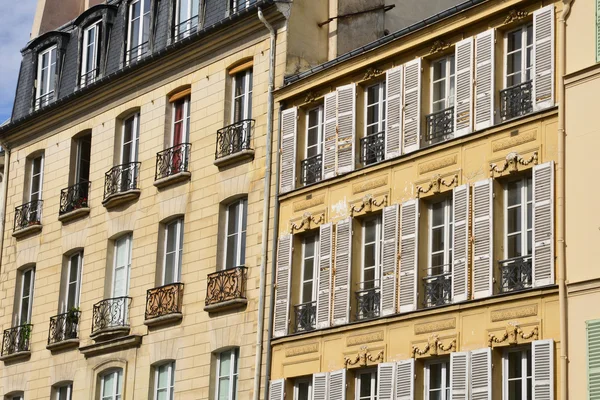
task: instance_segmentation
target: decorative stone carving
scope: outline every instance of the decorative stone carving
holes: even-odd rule
[[[536,340],[538,339],[538,334],[539,330],[537,326],[533,328],[530,332],[526,334],[523,330],[518,324],[514,323],[508,323],[505,329],[505,333],[500,336],[499,337],[492,333],[488,333],[488,347],[492,347],[494,343],[495,344],[506,342],[510,345],[514,345],[518,344],[520,338],[523,340],[527,340],[531,339]]]
[[[324,204],[325,199],[325,195],[320,195],[314,197],[310,199],[299,201],[294,203],[293,207],[295,212],[303,211],[303,210],[320,205]]]
[[[534,316],[538,315],[538,308],[536,304],[526,306],[497,310],[491,312],[491,321],[495,322],[507,320],[512,320],[525,317]]]
[[[437,174],[432,177],[432,178],[426,189],[422,186],[417,186],[417,195],[418,197],[421,193],[425,194],[430,192],[431,190],[433,194],[440,193],[442,185],[449,188],[458,184],[458,175],[454,175],[451,181],[447,181],[442,179],[441,175]]]
[[[414,326],[414,330],[415,334],[422,334],[426,333],[437,332],[443,330],[453,329],[456,328],[456,318],[451,318],[427,323],[417,324]]]
[[[306,94],[306,96],[304,102],[306,103],[310,103],[314,102],[317,98],[317,97],[316,93],[312,91],[308,91]]]
[[[371,180],[353,185],[352,189],[354,194],[355,194],[367,191],[372,190],[379,187],[386,186],[388,182],[388,176],[385,176],[377,178]]]
[[[495,163],[490,163],[490,177],[494,178],[494,173],[502,174],[503,172],[507,170],[511,173],[515,173],[518,172],[518,166],[521,165],[526,166],[532,163],[537,166],[538,160],[538,153],[537,151],[527,160],[525,159],[516,152],[512,152],[507,155],[504,166],[500,167]]]
[[[300,224],[294,223],[296,222],[290,221],[290,232],[292,235],[295,231],[311,229],[311,224],[320,225],[325,220],[324,213],[320,213],[318,217],[313,216],[310,212],[305,212],[301,220]]]
[[[377,68],[373,67],[369,67],[365,72],[364,77],[363,75],[363,80],[368,80],[376,77],[380,75],[383,71]]]
[[[516,136],[499,139],[492,143],[492,151],[495,152],[503,150],[510,149],[523,144],[530,142],[535,141],[537,137],[537,130],[531,130],[531,131],[520,133]]]
[[[347,346],[352,346],[369,343],[373,342],[382,341],[384,337],[383,331],[376,332],[362,335],[352,336],[348,337],[346,341]]]
[[[362,346],[359,351],[355,357],[344,357],[344,365],[347,369],[350,366],[358,365],[363,366],[367,366],[369,362],[377,363],[383,361],[383,350],[379,351],[375,357],[368,350],[367,346]]]
[[[434,41],[431,48],[430,49],[430,54],[434,54],[438,52],[442,51],[446,49],[451,45],[441,39],[439,39]]]
[[[437,334],[434,334],[429,337],[427,345],[423,349],[419,349],[417,345],[412,345],[412,357],[414,358],[418,355],[422,356],[428,354],[431,356],[437,356],[439,351],[446,352],[456,350],[456,339],[453,339],[445,345],[442,342]]]
[[[504,24],[507,24],[512,22],[521,20],[527,17],[528,13],[526,11],[522,11],[514,9],[511,9],[508,13],[506,17],[505,16]]]
[[[433,161],[424,163],[419,166],[419,174],[423,174],[440,169],[453,165],[457,163],[457,155],[450,155],[452,156],[447,156]]]
[[[318,344],[316,343],[311,343],[313,344],[309,344],[302,346],[298,346],[289,348],[285,350],[285,353],[286,357],[290,357],[307,354],[318,352]]]
[[[368,194],[363,197],[363,199],[361,203],[354,204],[351,208],[350,215],[353,216],[357,213],[363,212],[372,212],[374,207],[378,209],[387,204],[387,195],[382,196],[378,202],[371,194]]]

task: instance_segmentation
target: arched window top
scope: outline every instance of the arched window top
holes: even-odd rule
[[[233,63],[227,68],[229,75],[234,75],[242,71],[249,69],[253,67],[253,59],[252,57],[248,57],[237,61]]]
[[[87,9],[74,20],[73,24],[81,28],[85,27],[90,24],[98,20],[105,20],[108,18],[112,19],[116,14],[118,7],[114,5],[102,4],[98,4]]]
[[[191,85],[187,84],[189,85],[183,85],[171,91],[167,94],[168,100],[172,103],[185,97],[191,95]]]
[[[124,120],[136,114],[139,114],[140,112],[140,107],[136,106],[137,107],[132,107],[122,112],[117,116],[117,120]]]
[[[56,44],[59,48],[64,48],[70,37],[69,33],[60,31],[49,31],[39,36],[31,41],[22,49],[22,53],[29,51],[39,52]]]

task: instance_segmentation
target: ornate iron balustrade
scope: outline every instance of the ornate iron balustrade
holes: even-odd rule
[[[78,209],[88,207],[88,198],[90,182],[86,181],[67,187],[69,188],[62,189],[60,198],[59,215],[61,215]]]
[[[525,115],[533,111],[532,94],[532,80],[515,85],[500,91],[500,113],[502,121],[503,121]]]
[[[98,68],[95,68],[81,75],[80,80],[80,87],[83,87],[92,83],[94,83],[98,74],[99,70]]]
[[[31,324],[26,324],[6,329],[3,336],[1,356],[4,356],[20,352],[30,351],[30,342],[33,325]]]
[[[182,172],[187,172],[189,165],[189,156],[191,148],[191,144],[187,143],[182,143],[165,150],[157,153],[156,167],[155,172],[155,180],[163,178]]]
[[[371,281],[359,283],[360,290],[356,291],[355,293],[357,305],[356,320],[362,320],[380,317],[380,290],[378,281]]]
[[[527,289],[532,287],[532,258],[531,254],[526,256],[516,257],[499,261],[500,273],[501,273],[500,290],[502,293],[522,290]]]
[[[241,266],[239,267],[227,269],[213,273],[208,275],[207,280],[207,293],[205,301],[205,305],[211,305],[237,299],[245,299],[247,269],[246,267]]]
[[[65,313],[54,316],[50,318],[50,324],[48,338],[48,345],[62,342],[66,340],[78,338],[78,326],[82,312],[73,310]]]
[[[431,145],[450,139],[454,132],[454,107],[450,107],[443,110],[427,115],[426,120],[427,128],[425,136],[425,145]]]
[[[360,139],[361,157],[361,163],[364,165],[368,165],[385,160],[385,132],[383,131],[373,134],[372,134]]]
[[[147,294],[145,315],[145,319],[147,320],[175,313],[181,313],[183,291],[184,283],[172,283],[155,288],[147,290]]]
[[[18,231],[33,225],[40,225],[41,223],[43,200],[36,200],[31,202],[27,203],[15,208],[15,216],[13,230]]]
[[[316,301],[312,301],[314,302],[310,302],[299,304],[294,306],[295,324],[295,332],[304,332],[314,330],[316,326]]]
[[[126,60],[127,64],[138,61],[140,59],[146,55],[149,51],[149,42],[147,41],[133,47],[126,52]]]
[[[303,185],[307,185],[318,182],[322,179],[322,154],[317,155],[301,161],[301,172],[302,170],[301,179]]]
[[[253,130],[255,121],[251,119],[246,119],[220,129],[217,132],[215,159],[219,159],[239,152],[243,150],[250,150],[251,133]]]
[[[197,31],[199,18],[198,15],[196,15],[187,20],[183,21],[175,26],[174,41],[178,41],[184,38],[189,36]]]
[[[36,110],[43,106],[44,106],[54,101],[54,91],[51,91],[35,99],[35,108]]]
[[[430,270],[428,276],[423,277],[424,295],[424,299],[423,303],[424,307],[432,307],[439,306],[451,303],[452,297],[452,272],[446,272],[433,275],[432,272],[438,269],[443,271],[444,269],[448,270],[447,266],[442,266],[438,267],[435,267]]]
[[[104,199],[112,195],[135,189],[138,189],[138,179],[141,162],[134,162],[115,166],[105,173]]]
[[[92,334],[105,329],[110,328],[125,327],[129,326],[128,319],[129,309],[131,301],[130,297],[122,296],[124,297],[120,297],[103,300],[93,305]]]

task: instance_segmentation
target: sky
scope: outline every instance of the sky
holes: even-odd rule
[[[21,58],[20,50],[25,46],[29,39],[37,2],[36,0],[0,0],[0,4],[5,6],[0,13],[0,118],[0,124],[7,120],[11,115]]]

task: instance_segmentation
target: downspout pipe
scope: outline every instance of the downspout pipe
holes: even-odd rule
[[[255,371],[253,397],[254,400],[259,400],[260,394],[261,371],[262,361],[264,321],[264,317],[266,282],[266,269],[268,246],[269,213],[270,209],[271,183],[272,146],[273,128],[274,100],[275,66],[276,44],[276,31],[272,26],[265,18],[261,9],[262,8],[258,8],[258,18],[265,26],[269,30],[270,36],[269,69],[269,77],[267,103],[267,120],[266,143],[263,209],[262,239],[260,273],[258,315],[256,344]],[[275,241],[272,246],[275,247]]]
[[[7,202],[7,193],[9,176],[11,149],[4,147],[4,143],[1,143],[5,151],[4,169],[2,186],[3,194],[2,204],[0,210],[1,214],[0,225],[1,228],[0,233],[0,273],[4,272],[3,271],[3,267],[2,260],[4,245],[5,229],[6,216]]]

